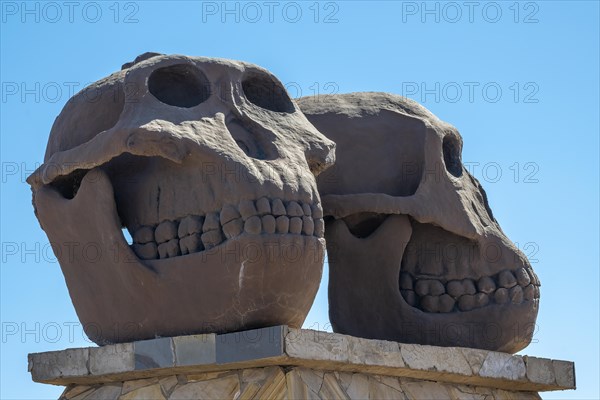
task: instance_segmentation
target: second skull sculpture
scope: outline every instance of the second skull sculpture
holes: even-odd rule
[[[110,76],[95,83],[72,98],[55,121],[48,143],[44,163],[27,181],[31,184],[36,215],[53,245],[76,310],[89,338],[100,344],[206,332],[227,332],[281,324],[300,327],[309,311],[321,279],[324,248],[322,211],[314,177],[334,162],[334,143],[320,134],[304,117],[278,80],[266,70],[251,64],[221,59],[145,54]],[[134,240],[129,247],[121,230],[127,227]]]
[[[329,312],[334,331],[361,337],[434,345],[471,347],[510,352],[515,352],[527,346],[531,339],[538,310],[540,282],[527,259],[504,234],[493,215],[481,184],[464,168],[461,158],[463,140],[456,128],[440,120],[423,107],[408,99],[384,93],[341,94],[299,99],[299,105],[309,120],[325,135],[336,143],[336,164],[316,179],[324,207],[329,268]]]

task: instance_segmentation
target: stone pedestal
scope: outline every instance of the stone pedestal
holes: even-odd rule
[[[574,366],[572,362],[546,359],[464,348],[447,348],[362,339],[343,335],[307,330],[297,330],[280,326],[270,328],[220,335],[211,334],[158,339],[100,347],[70,349],[29,355],[29,369],[35,382],[67,386],[60,399],[78,400],[111,399],[374,399],[539,399],[538,391],[575,389]]]

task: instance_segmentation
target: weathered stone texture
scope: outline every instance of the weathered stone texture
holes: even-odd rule
[[[74,398],[81,400],[103,399],[126,400],[150,399],[165,400],[204,399],[230,399],[234,400],[285,399],[293,400],[300,399],[383,399],[419,400],[423,399],[450,400],[482,400],[486,399],[503,400],[540,400],[539,395],[535,392],[513,391],[464,385],[359,373],[342,373],[302,368],[292,368],[287,370],[281,367],[266,367],[222,372],[219,376],[206,374],[204,380],[198,375],[191,380],[184,376],[163,378],[160,383],[155,379],[147,379],[100,385],[69,387],[61,397],[61,400],[70,400]]]
[[[516,355],[475,349],[427,346],[358,338],[344,335],[278,326],[231,334],[162,338],[127,344],[29,355],[29,368],[35,381],[68,386],[63,395],[63,400],[91,400],[95,398],[138,399],[234,398],[238,400],[268,399],[401,399],[406,400],[428,398],[462,400],[492,399],[497,400],[538,399],[537,391],[575,389],[574,366],[571,362]]]
[[[309,122],[278,79],[263,68],[244,62],[213,58],[145,53],[122,70],[95,82],[69,100],[53,124],[43,164],[27,180],[32,187],[35,214],[53,246],[78,317],[91,341],[103,345],[184,335],[239,331],[276,325],[302,326],[321,282],[325,250],[323,213],[315,177],[335,162],[335,143],[324,136]],[[163,368],[174,365],[170,348],[141,344],[135,359],[137,369]],[[94,244],[94,256],[62,249],[65,243]],[[89,89],[97,98],[90,102],[81,95]],[[121,229],[127,228],[133,241],[129,245]],[[136,87],[132,96],[126,95],[126,87]],[[293,258],[287,254],[290,248],[295,250]]]

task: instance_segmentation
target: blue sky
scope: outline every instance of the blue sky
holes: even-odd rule
[[[578,391],[542,394],[545,399],[599,399],[599,192],[599,7],[597,1],[481,2],[344,1],[340,2],[227,2],[160,2],[2,2],[1,31],[1,234],[2,253],[1,282],[1,398],[58,398],[60,388],[31,383],[27,368],[27,353],[91,345],[83,336],[60,270],[48,246],[48,241],[33,214],[30,189],[23,179],[41,162],[52,123],[72,91],[105,76],[145,51],[219,57],[250,61],[271,70],[289,89],[292,96],[361,91],[386,91],[413,98],[459,129],[464,140],[463,158],[486,189],[495,215],[506,233],[528,255],[543,284],[537,333],[524,354],[576,361]],[[328,330],[326,275],[305,326]]]

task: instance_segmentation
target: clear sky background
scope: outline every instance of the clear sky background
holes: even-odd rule
[[[62,389],[31,382],[27,369],[27,353],[91,345],[83,336],[59,267],[49,249],[48,241],[33,214],[30,189],[23,179],[42,161],[50,126],[73,91],[105,76],[145,51],[230,58],[252,62],[271,70],[289,88],[292,96],[337,92],[382,91],[410,96],[459,129],[464,139],[463,159],[486,188],[494,214],[509,237],[527,253],[542,282],[542,297],[535,340],[523,354],[576,361],[578,391],[541,394],[546,399],[599,399],[599,195],[599,9],[597,1],[463,2],[358,1],[320,2],[227,3],[228,13],[220,2],[87,2],[1,2],[1,164],[2,168],[1,213],[1,399],[56,399]],[[305,326],[328,330],[326,275]]]

